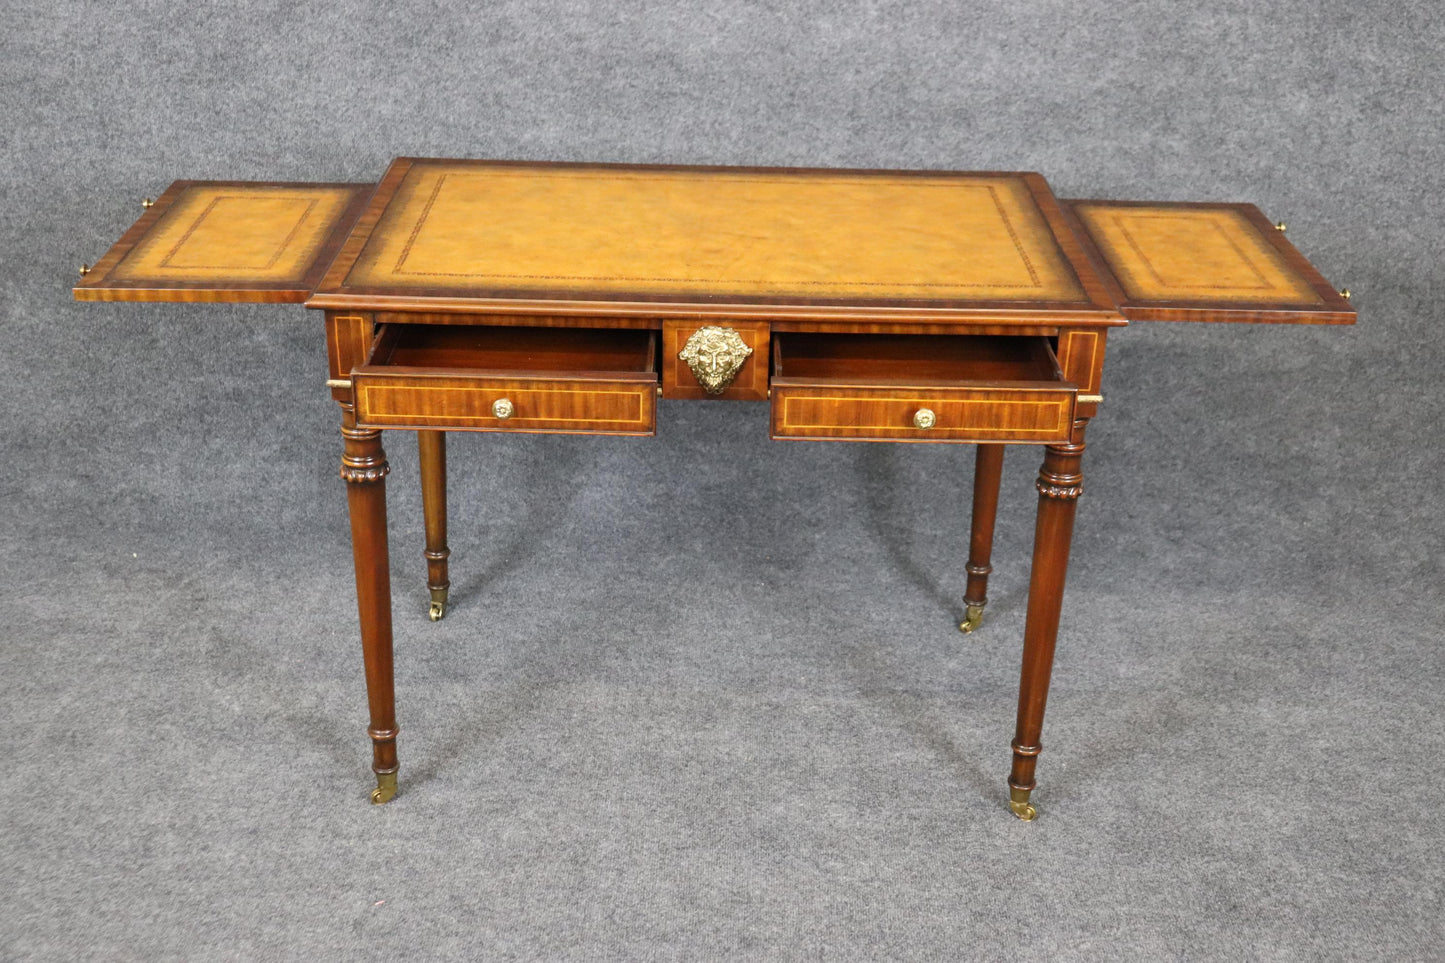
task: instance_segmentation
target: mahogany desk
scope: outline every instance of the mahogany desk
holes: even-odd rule
[[[1011,810],[1022,819],[1034,818],[1033,790],[1088,422],[1099,410],[1107,335],[1129,321],[1353,323],[1356,313],[1260,212],[1250,204],[1059,201],[1039,174],[616,166],[401,158],[374,185],[176,181],[73,289],[78,300],[299,302],[325,313],[331,395],[342,409],[342,477],[347,484],[378,804],[395,795],[398,767],[382,431],[415,430],[419,441],[432,619],[444,616],[448,591],[444,432],[458,430],[653,435],[658,398],[770,400],[773,438],[976,444],[978,448],[962,630],[976,629],[983,613],[1004,444],[1044,447],[1009,789]]]

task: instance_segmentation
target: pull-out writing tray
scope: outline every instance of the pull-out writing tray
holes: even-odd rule
[[[1080,236],[1101,267],[1104,280],[1128,320],[1256,322],[1328,324],[1354,323],[1356,312],[1254,205],[1241,203],[1176,203],[1075,200],[1061,202],[1074,220]]]
[[[77,300],[224,302],[301,302],[308,298],[349,232],[374,187],[368,184],[288,183],[214,181],[178,181],[171,185],[73,290]]]

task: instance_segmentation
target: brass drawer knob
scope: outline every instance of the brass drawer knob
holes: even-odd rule
[[[492,413],[496,418],[505,420],[511,417],[514,413],[514,405],[508,398],[500,398],[493,403],[492,408]]]
[[[936,414],[930,409],[925,407],[920,409],[913,415],[913,423],[916,428],[924,430],[932,428],[936,423]]]

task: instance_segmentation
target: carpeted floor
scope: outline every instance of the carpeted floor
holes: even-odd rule
[[[1445,957],[1442,691],[1442,393],[1442,21],[1433,3],[419,4],[42,4],[0,3],[0,670],[2,958],[27,960],[444,959],[1427,960]],[[398,154],[682,163],[1040,170],[1061,196],[1249,200],[1290,223],[1290,237],[1361,309],[1355,329],[1138,324],[1115,334],[1091,441],[1032,825],[1004,809],[1039,452],[1009,451],[988,620],[974,637],[958,634],[972,459],[969,448],[772,443],[764,404],[662,403],[656,439],[452,436],[452,613],[428,623],[413,438],[388,435],[403,790],[389,807],[367,805],[369,752],[335,408],[326,396],[322,325],[299,307],[74,304],[68,286],[140,214],[139,200],[178,178],[371,181]]]

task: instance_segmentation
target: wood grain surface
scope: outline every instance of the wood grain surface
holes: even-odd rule
[[[1064,381],[1049,343],[1045,338],[944,336],[898,337],[793,334],[775,336],[772,388],[772,437],[843,440],[1047,443],[1068,439],[1074,418],[1077,387]],[[936,419],[927,427],[919,427],[914,418],[924,408]]]
[[[698,400],[766,400],[768,396],[770,356],[770,329],[768,323],[731,321],[727,324],[753,352],[743,364],[733,382],[719,394],[709,394],[698,381],[688,365],[679,356],[687,341],[706,322],[667,320],[663,322],[660,363],[662,380],[662,397]]]
[[[655,332],[623,329],[575,330],[406,324],[383,326],[367,364],[352,370],[357,423],[366,427],[649,435],[655,433],[658,379]],[[512,405],[510,415],[500,418],[492,407],[503,398]]]

